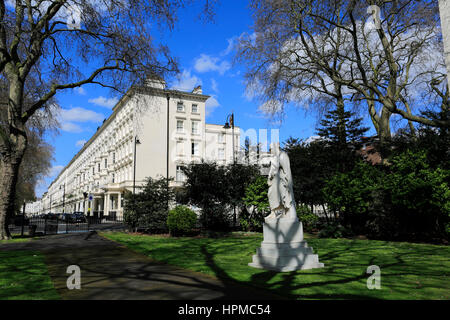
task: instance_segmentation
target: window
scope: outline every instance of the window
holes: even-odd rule
[[[177,155],[181,156],[184,155],[184,145],[183,141],[178,141],[177,144],[176,149],[177,147]]]
[[[179,133],[183,133],[184,131],[184,121],[180,120],[177,120],[177,132]]]
[[[199,122],[197,121],[192,121],[192,134],[199,134]]]
[[[98,164],[98,172],[100,172],[101,168],[101,166],[99,162]]]
[[[218,151],[218,156],[220,160],[224,160],[225,158],[225,150],[224,148],[220,148]]]
[[[185,180],[185,176],[183,171],[183,167],[181,166],[177,166],[176,169],[176,181],[179,182],[184,182]]]
[[[92,170],[92,174],[95,174],[95,167],[93,167]]]
[[[105,164],[104,162],[105,168],[105,170],[108,166],[108,163],[106,158],[105,160]]]
[[[177,107],[177,112],[183,112],[185,111],[184,106],[185,105],[181,102],[178,102]]]
[[[225,134],[223,133],[219,133],[218,136],[218,142],[220,143],[224,143],[225,141]]]
[[[198,156],[199,154],[199,144],[194,142],[192,144],[192,155],[194,156]]]
[[[112,183],[115,183],[115,175],[113,172],[112,177]]]
[[[115,163],[116,159],[116,155],[117,154],[113,153],[113,161],[112,159],[113,165]]]
[[[198,113],[199,112],[198,109],[198,105],[197,104],[193,104],[192,107],[192,113]]]

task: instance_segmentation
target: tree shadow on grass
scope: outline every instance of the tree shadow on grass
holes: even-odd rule
[[[215,252],[208,249],[206,245],[201,248],[205,261],[214,274],[225,283],[236,283],[266,290],[290,299],[349,299],[353,300],[396,299],[414,299],[410,292],[415,287],[411,287],[411,281],[404,278],[410,276],[425,279],[435,279],[435,288],[446,289],[439,283],[439,279],[445,279],[445,269],[437,263],[427,266],[423,265],[417,266],[413,263],[420,257],[443,256],[442,247],[426,247],[419,249],[414,246],[395,247],[389,248],[390,243],[382,242],[361,242],[354,241],[344,241],[344,244],[335,249],[319,255],[321,260],[325,263],[325,268],[281,273],[273,271],[264,270],[253,274],[249,281],[238,281],[234,279],[221,267],[215,261]],[[385,291],[369,290],[367,286],[367,280],[371,274],[367,274],[367,268],[372,265],[378,265],[382,271],[382,280],[385,285]],[[422,294],[426,300],[426,294]]]
[[[237,284],[245,286],[250,286],[256,289],[271,292],[279,298],[283,297],[289,299],[297,299],[301,298],[320,299],[324,298],[331,299],[374,299],[364,295],[353,295],[349,294],[343,295],[316,294],[306,295],[299,295],[294,292],[300,289],[317,286],[319,287],[334,284],[343,284],[367,278],[365,272],[360,275],[339,280],[329,281],[321,281],[299,285],[295,285],[294,278],[303,276],[299,271],[281,273],[276,271],[264,270],[252,275],[250,281],[239,281],[229,276],[227,272],[216,263],[215,264],[214,255],[203,245],[201,249],[206,263],[210,269],[214,272],[215,276],[228,286],[233,288]],[[334,274],[334,268],[328,268],[330,271],[317,273],[325,277],[330,274]],[[281,276],[281,280],[270,283],[274,278]],[[310,276],[312,273],[308,273]]]
[[[17,251],[0,252],[0,300],[25,300],[48,299],[60,299],[54,287],[48,274],[47,269],[39,252],[33,251],[25,251],[21,250]]]
[[[56,287],[64,299],[82,300],[101,299],[110,300],[127,299],[184,300],[209,299],[232,300],[273,299],[273,295],[267,292],[268,298],[263,294],[246,287],[229,285],[210,276],[183,269],[153,260],[141,254],[122,247],[114,247],[104,248],[93,247],[71,251],[58,250],[46,253],[47,262],[50,267],[49,269]],[[79,265],[81,270],[82,289],[70,291],[66,289],[66,282],[68,275],[65,274],[65,267],[72,264]]]

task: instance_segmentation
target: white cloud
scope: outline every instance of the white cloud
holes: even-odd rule
[[[64,168],[65,167],[61,165],[57,165],[57,166],[52,167],[49,172],[48,176],[52,178],[52,177],[56,177]]]
[[[99,122],[103,120],[104,116],[101,114],[93,111],[78,107],[70,109],[61,109],[60,114],[60,118],[62,121],[79,122]]]
[[[221,53],[221,56],[225,56],[229,54],[234,50],[236,45],[236,40],[239,38],[235,36],[227,40],[228,44],[228,45],[226,49]]]
[[[74,89],[75,92],[80,95],[85,95],[87,94],[85,89],[81,87],[78,87]]]
[[[81,148],[82,146],[83,148],[84,144],[88,141],[84,140],[80,140],[76,142],[76,146]]]
[[[313,136],[309,137],[306,141],[305,139],[305,143],[309,144],[316,141],[321,139],[321,137],[319,136]]]
[[[70,109],[61,109],[57,110],[58,115],[57,117],[63,131],[74,133],[79,133],[84,132],[86,128],[81,126],[76,123],[84,123],[88,122],[93,123],[98,123],[104,120],[104,115],[93,111],[78,107]]]
[[[183,72],[177,76],[177,81],[172,85],[172,89],[176,90],[185,91],[192,91],[196,86],[201,85],[202,85],[202,81],[197,76],[193,75],[191,75],[191,72],[187,70],[183,70]]]
[[[218,88],[218,84],[217,82],[213,77],[211,80],[211,87],[213,91],[217,93],[219,92]]]
[[[283,110],[283,106],[281,102],[274,100],[270,100],[265,102],[258,107],[258,110],[263,114],[268,116],[272,116],[277,114],[281,111]]]
[[[206,113],[207,116],[211,114],[216,108],[220,106],[220,104],[217,99],[213,96],[212,96],[206,101],[205,105]]]
[[[203,73],[208,72],[215,71],[219,72],[222,76],[225,72],[231,68],[231,64],[229,62],[225,61],[220,61],[220,59],[215,57],[210,56],[202,53],[198,59],[196,59],[194,67],[197,72]]]
[[[70,122],[64,122],[62,123],[61,124],[61,130],[71,133],[80,133],[84,131],[84,129],[78,125]]]
[[[95,104],[95,105],[111,109],[118,103],[119,99],[115,98],[109,98],[109,99],[102,96],[99,97],[94,99],[88,99],[89,103]]]

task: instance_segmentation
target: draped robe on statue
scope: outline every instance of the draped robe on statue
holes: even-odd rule
[[[279,150],[279,144],[274,149],[274,155],[271,160],[268,182],[269,186],[268,197],[271,210],[271,214],[266,219],[281,218],[285,218],[297,220],[296,210],[293,189],[293,182],[289,158],[286,152]]]

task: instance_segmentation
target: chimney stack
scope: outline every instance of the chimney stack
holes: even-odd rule
[[[199,86],[195,87],[193,91],[191,92],[194,94],[202,94],[202,88],[199,84]]]

